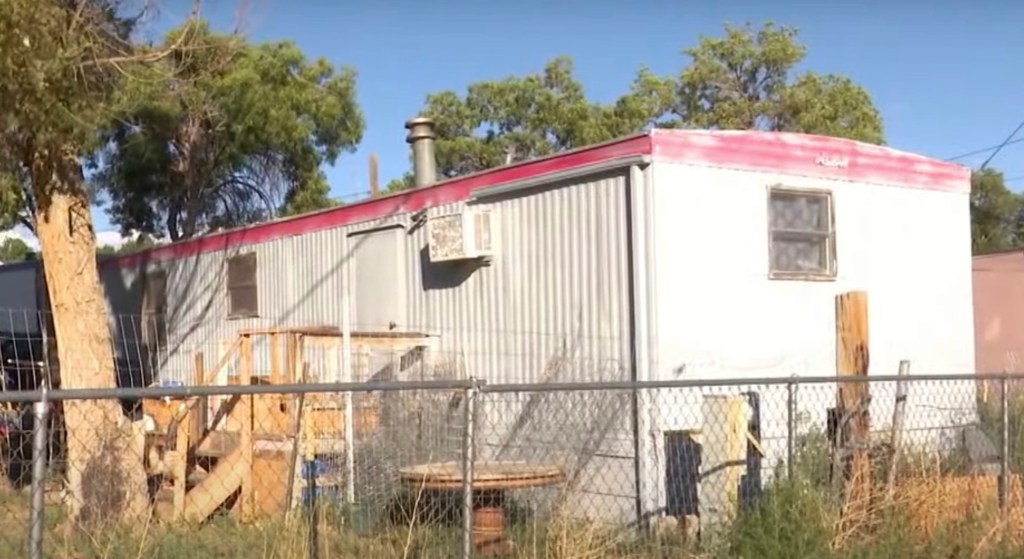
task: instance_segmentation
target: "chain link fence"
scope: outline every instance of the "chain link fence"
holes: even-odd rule
[[[6,483],[0,491],[0,556],[55,557],[463,557],[505,553],[520,557],[700,557],[791,556],[792,546],[805,546],[812,556],[872,556],[865,547],[888,545],[888,552],[923,553],[954,536],[965,557],[995,557],[1006,548],[1021,552],[1024,513],[1018,474],[1024,470],[1024,401],[1017,396],[1018,377],[895,375],[837,382],[835,378],[809,378],[631,383],[619,381],[488,385],[447,371],[404,380],[339,383],[252,384],[79,390],[5,390],[0,399],[13,418],[3,429],[2,454]],[[837,413],[838,393],[846,383],[867,386],[865,409]],[[842,442],[848,416],[863,412],[868,421],[861,440]],[[124,402],[141,402],[142,413],[126,416]]]

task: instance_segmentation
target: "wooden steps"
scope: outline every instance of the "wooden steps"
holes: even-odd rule
[[[207,475],[186,493],[183,516],[186,521],[193,522],[202,522],[217,510],[241,487],[244,480],[248,474],[245,453],[236,446],[235,450],[220,459]]]
[[[192,452],[194,462],[186,473],[183,519],[196,522],[213,513],[239,489],[245,474],[244,457],[240,447],[241,433],[233,431],[209,431]],[[271,436],[253,436],[252,446],[253,474],[263,478],[270,477],[281,480],[281,494],[271,499],[270,508],[282,512],[287,509],[287,500],[284,494],[287,490],[287,474],[280,471],[280,466],[275,464],[284,456],[288,462],[294,454],[295,437]],[[175,487],[172,483],[159,488],[154,500],[155,514],[159,519],[175,520],[174,495]]]
[[[306,395],[257,394],[143,399],[142,408],[152,426],[147,437],[147,469],[152,479],[160,482],[153,508],[159,518],[200,522],[230,503],[243,521],[286,513],[301,506],[306,483],[302,467],[314,459],[351,453],[353,441],[379,428],[380,416],[376,398],[370,398],[371,405],[356,405],[350,398],[335,394]],[[231,347],[221,347],[216,365],[207,369],[201,353],[195,355],[195,385],[290,384],[335,378],[345,371],[334,370],[337,355],[344,350],[342,333],[336,329],[286,327],[239,331]],[[387,378],[423,359],[428,335],[390,332],[386,333],[349,333],[358,346],[387,348],[389,353],[402,352],[400,362],[379,372]],[[255,337],[269,337],[269,365],[259,367],[262,374],[254,374],[253,342]],[[344,486],[350,493],[353,480],[333,471],[317,474],[317,486]],[[346,424],[345,414],[354,414],[354,424]]]
[[[194,455],[198,457],[213,458],[221,458],[226,457],[232,453],[239,445],[241,436],[239,432],[214,430],[207,433],[201,442],[193,451]]]

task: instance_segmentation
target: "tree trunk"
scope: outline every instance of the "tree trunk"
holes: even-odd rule
[[[108,311],[96,264],[96,246],[89,204],[78,162],[69,156],[57,163],[32,165],[38,204],[36,224],[56,340],[62,388],[111,388],[117,385]],[[137,519],[148,512],[148,494],[139,432],[132,429],[118,399],[64,401],[64,411],[67,445],[67,489],[69,519],[84,527],[112,521]]]

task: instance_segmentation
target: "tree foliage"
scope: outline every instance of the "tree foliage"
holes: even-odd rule
[[[278,216],[304,212],[334,205],[321,165],[334,162],[341,153],[354,150],[364,131],[364,118],[356,102],[354,70],[335,68],[324,59],[310,61],[293,42],[251,44],[240,36],[217,34],[204,25],[193,30],[192,49],[177,51],[150,70],[151,79],[139,83],[132,96],[140,100],[112,118],[106,130],[104,150],[93,161],[98,170],[94,183],[115,223],[125,232],[135,230],[179,240],[214,229],[234,227]],[[164,45],[178,41],[183,29],[169,32]]]
[[[34,198],[29,180],[24,168],[15,159],[11,153],[4,157],[0,155],[0,230],[7,230],[19,225],[34,231],[34,213],[32,201]]]
[[[121,15],[117,0],[102,0],[66,2],[51,0],[38,3],[25,0],[4,0],[0,16],[0,99],[4,100],[0,118],[0,225],[7,227],[19,223],[34,229],[37,210],[45,209],[52,192],[42,179],[47,171],[68,168],[73,174],[78,159],[97,145],[96,124],[101,114],[105,115],[108,97],[123,79],[124,66],[139,59],[129,54],[131,33],[138,18]]]
[[[1024,242],[1024,202],[1019,194],[1012,192],[1006,187],[1003,173],[990,168],[972,172],[970,206],[972,229],[972,248],[975,253],[993,251],[1022,246]]]
[[[388,182],[384,188],[385,193],[393,193],[409,189],[414,186],[414,175],[410,172],[406,172],[399,178],[393,179]]]
[[[39,240],[55,338],[62,388],[109,388],[117,385],[107,307],[96,264],[96,243],[91,214],[91,194],[85,183],[82,158],[103,144],[97,129],[134,100],[133,83],[146,79],[147,69],[186,45],[192,33],[187,26],[175,43],[154,48],[136,43],[130,36],[138,17],[127,17],[117,0],[4,0],[0,9],[0,145],[0,203],[9,215],[30,221]],[[120,405],[115,400],[76,400],[63,403],[67,436],[67,520],[86,525],[143,518],[148,511],[146,479],[141,457],[134,452],[140,438],[132,435]]]
[[[448,178],[546,155],[611,138],[636,128],[637,122],[621,123],[616,107],[599,106],[588,101],[582,85],[573,75],[573,62],[564,56],[549,62],[541,73],[471,84],[464,97],[453,91],[443,91],[428,96],[424,114],[435,119],[437,136],[436,149],[439,178]],[[390,182],[387,190],[398,190],[412,186],[411,174]]]
[[[550,61],[541,73],[471,84],[463,96],[451,90],[428,95],[423,113],[436,120],[438,170],[442,178],[457,176],[607,140],[653,127],[720,129],[749,129],[804,132],[850,138],[875,143],[883,143],[882,120],[868,93],[848,78],[832,74],[794,73],[807,51],[797,40],[797,30],[767,23],[759,28],[726,26],[724,36],[716,38],[702,37],[696,46],[683,51],[691,61],[675,76],[661,76],[641,67],[628,92],[613,103],[602,104],[589,101],[580,82],[574,77],[572,61],[564,56]],[[410,187],[410,175],[390,182],[390,191]]]
[[[15,237],[7,237],[0,245],[0,262],[5,263],[21,262],[27,259],[33,251],[22,239]]]
[[[666,77],[659,80],[639,79],[630,94],[664,100],[654,120],[689,127],[712,129],[747,129],[800,132],[850,138],[872,143],[883,143],[883,121],[868,92],[844,76],[811,72],[795,74],[794,70],[806,57],[806,48],[797,41],[798,33],[795,28],[767,23],[759,28],[726,25],[724,37],[701,37],[697,45],[684,51],[691,61],[677,77]],[[673,89],[676,95],[666,95]]]
[[[125,242],[118,246],[106,245],[97,246],[97,254],[103,256],[131,254],[154,247],[157,243],[151,236],[144,234],[140,234],[134,238]]]

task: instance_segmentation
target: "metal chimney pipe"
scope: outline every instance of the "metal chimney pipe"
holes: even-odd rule
[[[414,186],[418,188],[434,183],[437,179],[437,174],[434,142],[435,138],[434,127],[434,121],[426,117],[416,117],[406,122],[405,126],[409,131],[406,141],[412,146],[414,175]]]
[[[378,167],[378,161],[375,153],[371,153],[369,159],[369,185],[371,198],[376,198],[379,194]]]

